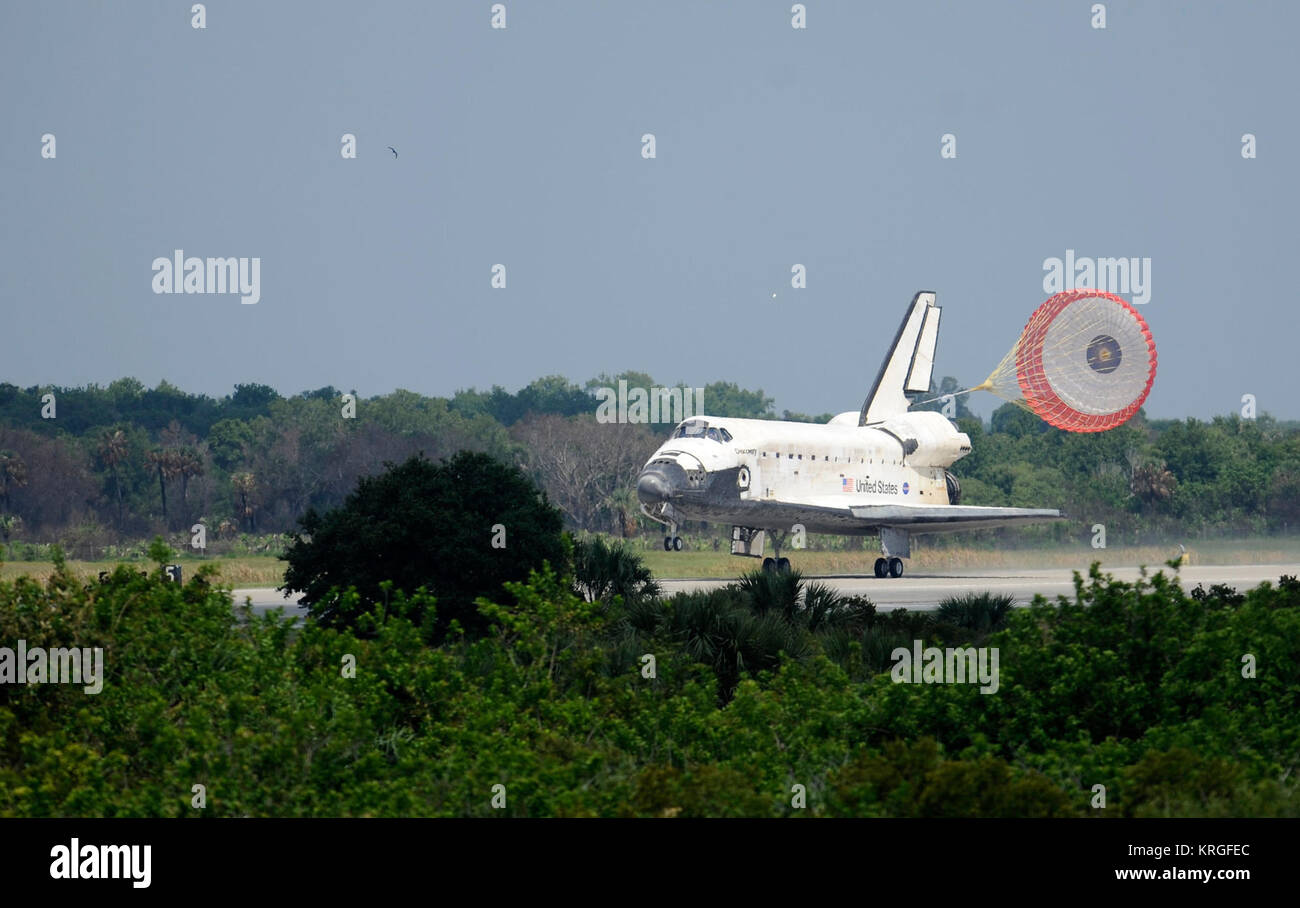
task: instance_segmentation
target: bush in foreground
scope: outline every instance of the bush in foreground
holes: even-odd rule
[[[406,615],[436,639],[445,636],[453,621],[473,636],[487,629],[473,603],[477,596],[497,594],[505,581],[526,579],[530,570],[565,563],[561,515],[520,469],[500,463],[485,454],[462,452],[438,465],[419,455],[360,482],[341,507],[322,514],[308,510],[283,557],[288,562],[283,589],[302,594],[302,600],[318,623],[339,628],[355,626],[360,614],[378,603],[390,603],[391,588],[413,592],[422,588],[437,598],[436,616],[421,608]],[[346,598],[343,592],[355,587],[360,598]]]
[[[828,634],[805,633],[802,651],[736,667],[734,690],[722,699],[717,671],[701,644],[659,623],[638,631],[632,605],[587,601],[549,567],[476,604],[487,635],[449,638],[432,647],[407,615],[433,607],[428,595],[391,593],[389,607],[344,593],[343,607],[369,615],[366,632],[231,613],[228,593],[196,579],[182,586],[121,568],[104,585],[81,586],[61,566],[44,585],[25,579],[0,583],[0,645],[103,647],[105,675],[99,695],[65,684],[0,684],[0,816],[792,816],[1300,815],[1294,760],[1300,725],[1300,585],[1291,579],[1238,594],[1223,590],[1188,595],[1164,576],[1129,585],[1093,573],[1073,599],[1015,610],[986,644],[1000,648],[1001,685],[993,696],[960,684],[902,684],[862,668],[861,644],[853,637],[833,659]],[[1106,810],[1090,807],[1096,783],[1107,786]],[[504,811],[490,806],[496,784],[507,786]],[[790,805],[796,783],[807,790],[806,810]],[[195,784],[206,786],[206,807],[192,807]],[[1244,654],[1254,657],[1254,677],[1242,676]]]

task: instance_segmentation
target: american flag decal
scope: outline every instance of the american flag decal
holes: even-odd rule
[[[853,491],[854,485],[853,479],[848,477],[842,477],[841,484],[841,490],[845,492],[849,492]]]

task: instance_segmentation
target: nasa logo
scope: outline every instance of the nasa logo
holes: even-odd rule
[[[907,495],[909,491],[909,484],[905,481],[902,486],[902,494]]]

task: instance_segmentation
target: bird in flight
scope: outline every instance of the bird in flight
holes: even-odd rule
[[[391,146],[387,146],[389,150],[393,152],[395,158],[399,157],[398,156],[396,149]]]

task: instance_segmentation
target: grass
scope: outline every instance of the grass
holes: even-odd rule
[[[1051,548],[995,549],[968,547],[926,548],[923,538],[914,543],[913,556],[907,564],[908,573],[1021,569],[1084,568],[1094,560],[1109,568],[1143,565],[1160,566],[1176,552],[1178,546],[1120,546],[1097,550],[1085,545]],[[1188,544],[1189,564],[1216,565],[1267,564],[1300,562],[1300,536],[1256,540],[1210,540]],[[758,560],[733,557],[724,549],[716,552],[710,549],[668,553],[656,548],[641,553],[643,560],[657,578],[734,578],[761,565]],[[275,587],[283,582],[285,562],[271,556],[249,556],[199,558],[181,555],[176,561],[183,566],[186,580],[203,564],[217,564],[219,582],[235,587]],[[878,551],[875,547],[856,551],[784,550],[794,567],[810,575],[870,574]],[[12,579],[24,574],[43,581],[53,571],[53,563],[32,561],[0,563],[0,579]],[[69,567],[84,583],[96,579],[99,572],[114,569],[118,561],[67,561]],[[146,561],[126,562],[142,570],[151,567]]]
[[[260,587],[277,586],[283,582],[285,562],[269,556],[253,556],[200,558],[181,556],[173,562],[182,565],[184,579],[188,580],[202,564],[215,564],[221,569],[216,579],[221,583],[235,587]],[[74,575],[84,583],[96,580],[100,571],[113,571],[119,563],[127,564],[138,570],[150,570],[153,565],[145,561],[82,561],[68,560],[67,565]],[[19,561],[0,564],[0,579],[11,580],[24,575],[43,581],[54,571],[52,562]]]
[[[1080,568],[1099,560],[1104,569],[1140,565],[1161,566],[1177,552],[1177,545],[1125,546],[1096,549],[1087,544],[1064,547],[1009,549],[965,547],[926,548],[924,538],[913,542],[913,556],[906,565],[909,572],[931,572],[1024,569]],[[1225,565],[1289,563],[1300,561],[1300,537],[1251,540],[1211,540],[1188,545],[1189,565]],[[657,549],[643,553],[644,561],[657,577],[733,577],[760,564],[759,560],[733,557],[724,549],[717,552],[710,550],[667,553]],[[876,547],[855,551],[782,550],[782,556],[790,558],[793,567],[812,575],[869,574],[880,551]],[[771,555],[770,544],[765,554]]]

